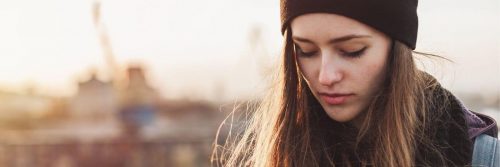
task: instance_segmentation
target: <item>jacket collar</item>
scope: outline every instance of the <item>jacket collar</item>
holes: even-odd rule
[[[464,114],[468,127],[468,129],[469,139],[473,139],[481,134],[486,134],[493,137],[497,137],[498,135],[498,129],[496,121],[492,118],[486,115],[480,113],[474,112],[466,108],[462,102],[457,98],[454,96],[452,96],[453,99],[457,101],[460,106],[461,109]]]

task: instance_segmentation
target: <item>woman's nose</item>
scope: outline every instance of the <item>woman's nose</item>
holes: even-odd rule
[[[329,56],[324,56],[323,54],[322,58],[322,62],[320,67],[319,76],[319,83],[326,86],[330,86],[342,80],[343,76],[342,72],[341,67],[338,61],[333,60],[333,58]]]

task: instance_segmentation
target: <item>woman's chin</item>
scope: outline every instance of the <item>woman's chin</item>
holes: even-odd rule
[[[343,107],[337,106],[327,106],[322,108],[324,109],[324,110],[329,117],[333,120],[344,123],[344,122],[348,122],[354,119],[359,113],[360,112],[356,112],[354,109],[347,107],[349,106],[341,106]]]

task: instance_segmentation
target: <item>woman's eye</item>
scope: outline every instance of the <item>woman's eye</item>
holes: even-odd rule
[[[342,50],[340,51],[343,56],[352,57],[358,57],[362,55],[367,48],[368,47],[363,47],[363,48],[356,51],[350,52],[344,51]]]
[[[314,56],[317,52],[317,51],[308,52],[304,52],[301,48],[296,45],[296,47],[295,45],[297,55],[301,57],[310,57]]]

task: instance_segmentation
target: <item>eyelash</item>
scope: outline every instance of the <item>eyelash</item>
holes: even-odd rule
[[[351,52],[340,51],[342,55],[349,57],[357,58],[361,56],[367,48],[366,46],[361,49],[357,51]]]
[[[298,56],[303,57],[310,57],[314,56],[317,52],[316,51],[314,52],[303,52],[303,50],[297,46],[295,46],[296,50]]]
[[[359,58],[364,52],[367,48],[366,46],[361,49],[357,51],[351,52],[347,52],[340,50],[341,54],[344,56],[354,58]],[[310,57],[314,56],[317,52],[318,51],[310,52],[303,52],[301,48],[296,45],[295,47],[297,51],[296,51],[298,56],[303,57]]]

